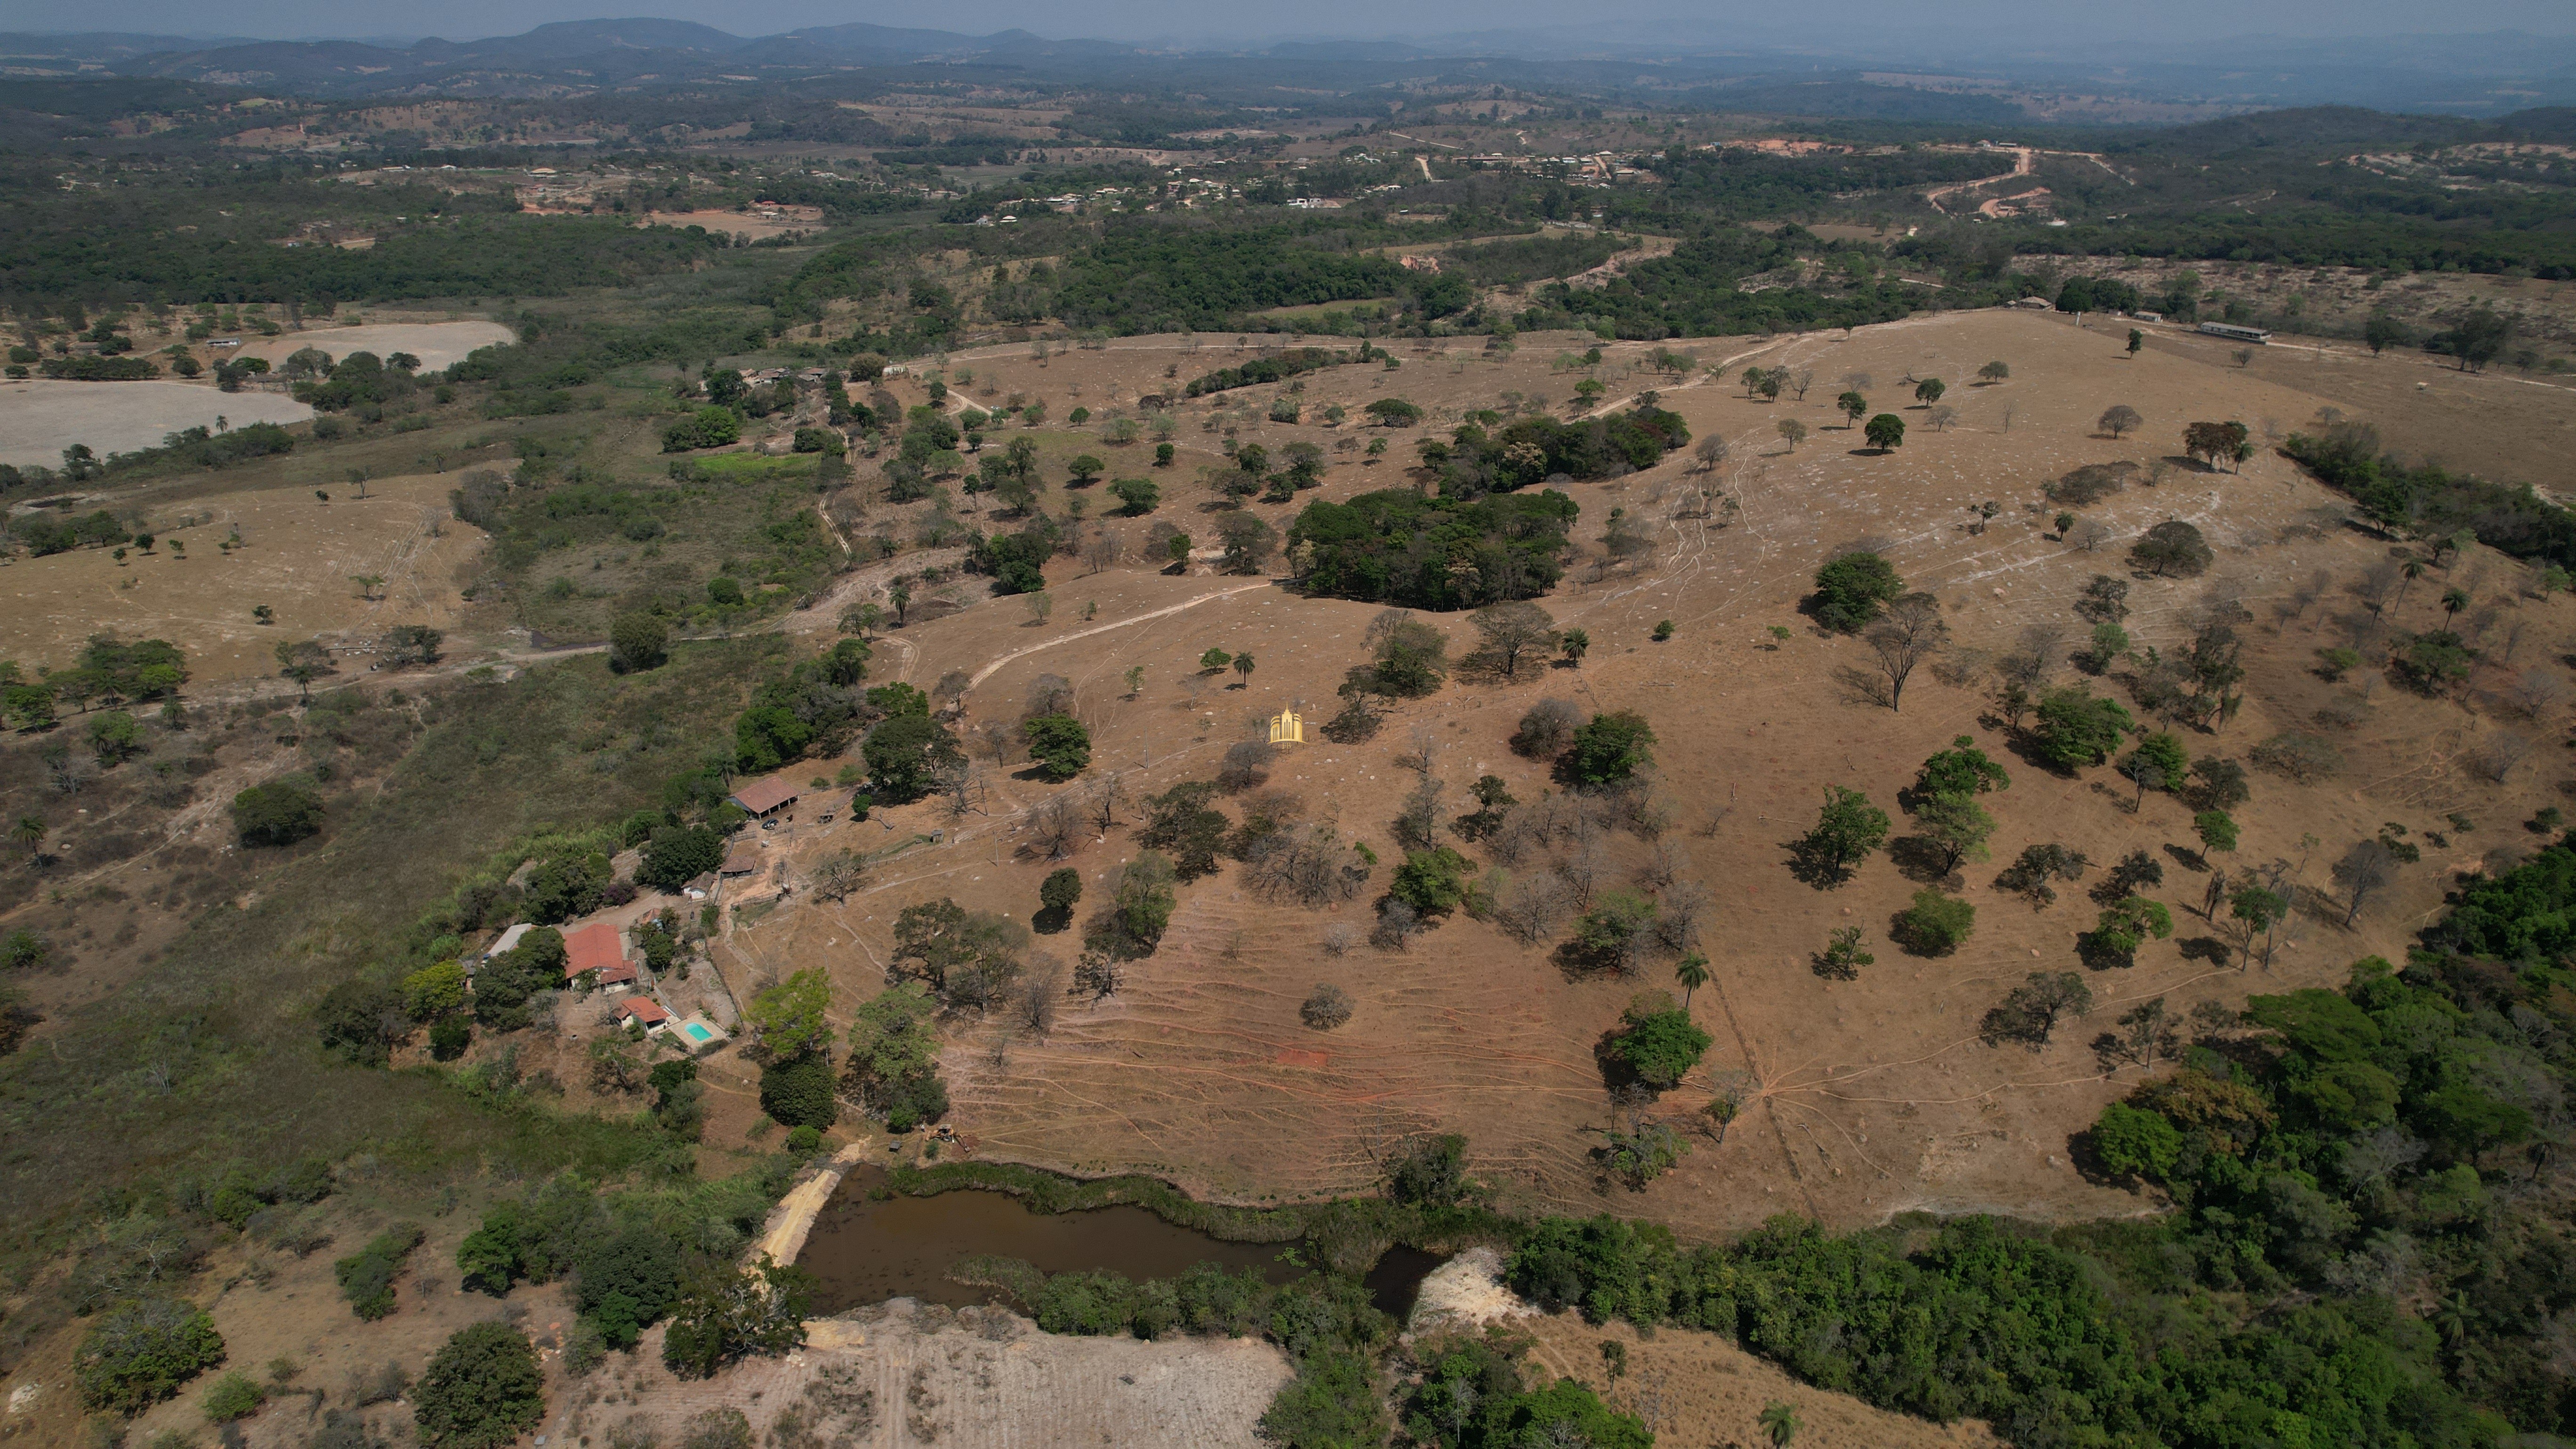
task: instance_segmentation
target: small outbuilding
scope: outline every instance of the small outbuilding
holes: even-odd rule
[[[625,998],[616,1009],[615,1018],[621,1025],[630,1021],[640,1023],[649,1032],[666,1028],[671,1020],[669,1013],[647,996],[636,995]]]
[[[739,878],[757,873],[763,865],[762,853],[759,847],[750,841],[743,841],[732,845],[720,869],[720,874],[727,878]]]

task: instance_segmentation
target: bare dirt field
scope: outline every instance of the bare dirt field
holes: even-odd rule
[[[701,227],[712,233],[729,234],[756,240],[816,229],[818,222],[790,217],[765,217],[729,210],[707,209],[684,212],[647,212],[638,226]]]
[[[1317,913],[1254,899],[1231,870],[1186,888],[1166,943],[1098,1007],[1074,1007],[1046,1040],[966,1022],[948,1054],[960,1127],[984,1153],[1088,1172],[1143,1168],[1232,1199],[1361,1191],[1386,1138],[1405,1129],[1465,1130],[1482,1169],[1521,1205],[1644,1213],[1710,1235],[1792,1208],[1844,1225],[1916,1208],[2058,1217],[2148,1210],[2153,1204],[2081,1177],[2066,1138],[2142,1075],[2098,1060],[2088,1041],[2128,1007],[2161,995],[2173,1009],[2339,979],[2355,956],[2396,953],[2439,900],[2445,872],[2509,854],[2559,774],[2537,755],[2495,783],[2469,766],[2496,739],[2546,740],[2563,723],[2557,704],[2522,720],[2491,701],[2576,621],[2570,601],[2521,600],[2506,560],[2481,552],[2455,572],[2477,602],[2461,623],[2488,653],[2472,710],[2357,677],[2331,686],[2311,672],[2314,650],[2346,640],[2344,583],[2390,547],[2343,525],[2345,507],[2269,453],[2231,474],[2183,468],[2086,509],[2117,541],[2097,554],[2052,539],[2038,487],[2080,464],[2164,459],[2192,419],[2307,422],[2322,405],[2372,411],[2177,347],[2126,358],[2117,340],[2053,318],[1992,311],[1774,342],[1700,343],[1701,360],[1813,366],[1822,380],[1803,402],[1762,403],[1723,383],[1664,387],[1665,404],[1736,449],[1712,484],[1743,503],[1732,527],[1678,514],[1688,459],[1612,482],[1573,485],[1589,540],[1614,506],[1657,519],[1662,549],[1644,568],[1575,571],[1545,605],[1595,640],[1585,667],[1450,689],[1401,709],[1374,742],[1291,749],[1272,779],[1386,857],[1414,730],[1431,730],[1451,813],[1477,774],[1496,773],[1525,801],[1549,787],[1541,769],[1503,747],[1519,713],[1546,694],[1643,712],[1654,725],[1682,874],[1711,890],[1716,982],[1693,1009],[1718,1041],[1700,1072],[1657,1110],[1684,1119],[1725,1079],[1752,1081],[1759,1106],[1643,1194],[1604,1188],[1588,1155],[1610,1119],[1592,1047],[1634,991],[1670,982],[1566,975],[1545,950],[1458,917],[1399,953],[1326,950],[1330,926],[1367,926],[1365,902]],[[2258,771],[2235,866],[2290,861],[2308,901],[2269,967],[2244,968],[2231,929],[2194,913],[2203,879],[2162,847],[2190,845],[2188,811],[2162,794],[2131,815],[2128,786],[2104,769],[2067,779],[2013,756],[1976,680],[1916,677],[1900,715],[1850,698],[1832,672],[1866,658],[1856,641],[1819,635],[1795,611],[1814,569],[1837,545],[1874,537],[1915,587],[1935,590],[1963,650],[2001,650],[2029,623],[2081,627],[2065,606],[2094,573],[2127,574],[2120,549],[2149,524],[2192,520],[2219,554],[2207,579],[2136,581],[2130,627],[2142,645],[2175,646],[2193,610],[2220,596],[2245,600],[2251,692],[2241,716],[2188,748],[2236,758],[2285,729],[2327,734],[2343,754],[2340,774],[2303,786]],[[1374,607],[1293,597],[1286,589],[1057,561],[1046,625],[1009,599],[970,604],[889,638],[880,670],[925,685],[952,668],[979,675],[968,720],[1010,719],[1038,673],[1067,676],[1096,732],[1094,777],[1119,769],[1126,798],[1209,774],[1249,721],[1292,703],[1326,714]],[[721,957],[738,994],[807,964],[831,969],[846,1009],[880,988],[895,913],[937,895],[1025,918],[1049,863],[1017,853],[1027,810],[1063,789],[994,770],[964,817],[927,802],[792,841],[797,856],[948,832],[880,867],[871,888],[838,905],[799,896],[727,936]],[[1882,858],[1845,889],[1821,894],[1789,878],[1782,844],[1812,822],[1821,785],[1849,784],[1889,809],[1924,757],[1964,732],[2009,763],[2015,787],[1992,798],[1997,862],[1968,868],[1960,890],[1980,910],[1975,937],[1954,955],[1922,960],[1887,942],[1887,922],[1918,887]],[[1998,863],[2053,839],[2106,864],[2137,848],[2162,860],[2179,930],[2125,971],[2094,974],[2095,1012],[2040,1053],[1981,1044],[1979,1017],[2030,970],[2070,968],[2095,911],[2076,888],[2043,913],[1991,886]],[[1529,336],[1511,363],[1408,357],[1400,374],[1344,367],[1308,377],[1308,406],[1401,394],[1442,417],[1511,389],[1571,391],[1546,358],[1564,340]],[[951,358],[1061,411],[1077,381],[1093,406],[1231,361],[1233,349],[1141,340],[1040,365],[1022,352]],[[1942,433],[1915,407],[1902,451],[1860,449],[1828,403],[1850,371],[1888,408],[1908,373],[1963,381],[1994,357],[2012,364],[2012,382],[1950,391],[1961,423]],[[2451,838],[2346,930],[2328,863],[2390,819]],[[2531,429],[2558,426],[2571,399],[2496,377],[2457,379]],[[1861,926],[1879,962],[1850,983],[1817,977],[1808,959],[1844,924]],[[1296,1005],[1320,981],[1349,990],[1359,1013],[1329,1036],[1299,1026]],[[1248,688],[1183,688],[1211,644],[1259,658]],[[1095,893],[1134,848],[1124,823],[1073,856]],[[1325,496],[1401,484],[1394,462],[1333,467]],[[2115,442],[2090,425],[2114,401],[2146,414],[2144,431]],[[2436,587],[2391,610],[2399,628],[2437,627]],[[1656,379],[1622,369],[1638,347],[1611,348],[1613,398]],[[2397,396],[2386,423],[2433,428],[2435,412]],[[1206,526],[1181,479],[1161,517]],[[1647,861],[1647,843],[1621,837],[1612,878]],[[2326,570],[2326,599],[2290,614],[2290,595]],[[1311,429],[1242,422],[1242,437],[1274,443]],[[1786,416],[1815,430],[1792,454],[1772,426]],[[1969,508],[1991,498],[2005,511],[1979,534]],[[1147,683],[1132,701],[1117,676],[1139,664]],[[1659,618],[1679,626],[1668,645],[1645,637]],[[1183,411],[1187,439],[1212,409]]]
[[[764,1442],[792,1441],[774,1428],[791,1413],[828,1443],[884,1449],[931,1445],[1005,1448],[1151,1445],[1171,1449],[1232,1449],[1254,1443],[1253,1424],[1292,1371],[1282,1351],[1260,1340],[1053,1337],[1008,1311],[919,1306],[899,1300],[810,1325],[808,1347],[781,1359],[751,1359],[703,1382],[677,1382],[659,1364],[657,1328],[632,1362],[620,1362],[558,1398],[548,1434],[597,1438],[638,1418],[666,1443],[680,1439],[693,1416],[728,1409],[741,1412]]]
[[[236,426],[254,422],[289,424],[311,419],[314,409],[281,394],[249,391],[227,394],[209,384],[168,380],[107,383],[40,379],[0,382],[0,463],[60,467],[64,448],[85,443],[99,456],[159,446],[167,434],[194,426],[215,427],[219,416]]]
[[[499,322],[476,320],[383,322],[349,326],[315,326],[270,337],[247,336],[234,356],[266,358],[275,366],[301,348],[319,348],[337,359],[359,351],[372,352],[381,358],[402,351],[418,357],[423,371],[437,371],[463,359],[477,348],[512,342],[516,335]]]
[[[129,549],[121,562],[106,549],[80,549],[40,558],[20,556],[0,565],[0,657],[64,667],[91,633],[167,638],[185,649],[195,685],[275,674],[274,643],[320,638],[332,646],[365,647],[397,623],[452,627],[462,606],[455,581],[458,567],[483,541],[480,533],[449,516],[450,476],[416,475],[370,481],[364,500],[351,488],[334,488],[325,504],[309,488],[271,487],[216,494],[164,509],[145,496],[103,498],[99,506],[140,508],[161,539],[152,553]],[[360,598],[359,574],[380,577],[372,599]],[[259,625],[251,611],[264,603],[276,612],[274,625]],[[366,673],[364,654],[343,659],[342,673]],[[227,552],[218,547],[237,528],[243,543]]]

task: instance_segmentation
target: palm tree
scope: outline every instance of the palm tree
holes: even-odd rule
[[[2464,590],[2455,587],[2445,591],[2441,599],[2446,618],[2446,628],[2459,611],[2467,607],[2471,600]]]
[[[1711,978],[1707,958],[1699,953],[1692,953],[1684,957],[1675,969],[1676,980],[1685,987],[1684,1011],[1688,1012],[1692,996],[1698,986],[1707,984]]]
[[[1777,1449],[1785,1449],[1793,1440],[1801,1425],[1794,1406],[1787,1403],[1777,1401],[1766,1404],[1757,1422]]]
[[[37,857],[41,842],[50,829],[41,818],[31,815],[19,817],[11,832],[11,838],[29,850],[32,864]]]
[[[2423,559],[2408,559],[2402,569],[2403,580],[2393,606],[2401,608],[2405,594],[2410,585],[2425,573],[2428,566]]]

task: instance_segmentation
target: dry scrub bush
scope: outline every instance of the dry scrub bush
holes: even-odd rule
[[[1060,794],[1048,800],[1031,814],[1028,841],[1024,848],[1030,855],[1049,861],[1061,860],[1071,854],[1083,828],[1082,816],[1071,794]]]
[[[1553,871],[1539,871],[1516,877],[1505,871],[1496,871],[1505,879],[1486,883],[1494,899],[1494,920],[1504,931],[1522,942],[1536,945],[1552,938],[1571,907],[1572,891],[1567,882]]]
[[[1358,931],[1347,922],[1336,922],[1326,929],[1321,939],[1321,946],[1327,955],[1337,958],[1344,956],[1358,941]]]
[[[1247,740],[1229,747],[1223,757],[1216,779],[1218,786],[1230,794],[1250,789],[1266,780],[1278,750],[1265,740]]]
[[[2249,759],[2257,766],[2299,783],[2311,783],[2332,777],[2342,769],[2342,757],[2336,746],[2322,737],[2294,732],[2284,732],[2263,741],[2249,752]]]
[[[1659,894],[1654,932],[1661,945],[1678,954],[1687,954],[1698,945],[1698,927],[1710,906],[1710,893],[1698,881],[1677,881]]]
[[[1257,837],[1243,853],[1247,883],[1257,892],[1274,901],[1287,900],[1312,908],[1356,899],[1368,877],[1369,869],[1329,825],[1315,824],[1292,827]]]
[[[1353,1014],[1353,1004],[1349,995],[1338,986],[1323,983],[1300,1006],[1300,1017],[1306,1026],[1317,1031],[1329,1031],[1346,1024]]]
[[[1040,957],[1033,965],[1030,974],[1020,982],[1012,1004],[1012,1021],[1021,1028],[1042,1039],[1048,1035],[1056,1021],[1061,1000],[1066,994],[1063,969],[1056,962]]]
[[[2131,461],[2081,466],[2045,486],[2043,492],[2053,502],[2078,506],[2090,505],[2124,489],[2131,476],[2139,472],[2139,466]]]
[[[1407,950],[1412,936],[1424,929],[1419,913],[1409,904],[1391,898],[1381,903],[1377,920],[1370,934],[1371,944],[1381,949],[1400,951]]]
[[[2541,669],[2535,668],[2524,672],[2506,694],[2514,709],[2531,719],[2538,720],[2558,712],[2565,698],[2566,690],[2551,674]]]
[[[2533,745],[2527,738],[2508,732],[2498,732],[2487,739],[2473,752],[2472,763],[2478,774],[2493,783],[2503,784],[2529,755]]]
[[[1531,758],[1552,758],[1565,750],[1582,719],[1581,708],[1570,700],[1550,697],[1541,700],[1525,712],[1510,743],[1515,752]]]

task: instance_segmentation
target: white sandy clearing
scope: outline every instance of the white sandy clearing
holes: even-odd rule
[[[246,336],[235,356],[267,358],[274,366],[304,347],[318,348],[337,360],[359,351],[373,352],[380,358],[403,351],[419,358],[423,371],[441,370],[481,347],[515,342],[515,334],[502,324],[482,319],[441,322],[368,324],[348,327],[324,326],[284,332],[275,337]]]
[[[64,448],[83,442],[100,455],[158,446],[169,433],[193,426],[215,427],[219,415],[235,427],[252,422],[294,423],[312,418],[313,409],[281,394],[261,392],[223,393],[211,385],[170,381],[96,382],[35,380],[0,382],[0,463],[60,467]]]
[[[1477,1246],[1460,1253],[1425,1276],[1407,1327],[1413,1333],[1454,1331],[1536,1313],[1537,1309],[1515,1294],[1505,1283],[1502,1253],[1490,1246]]]

